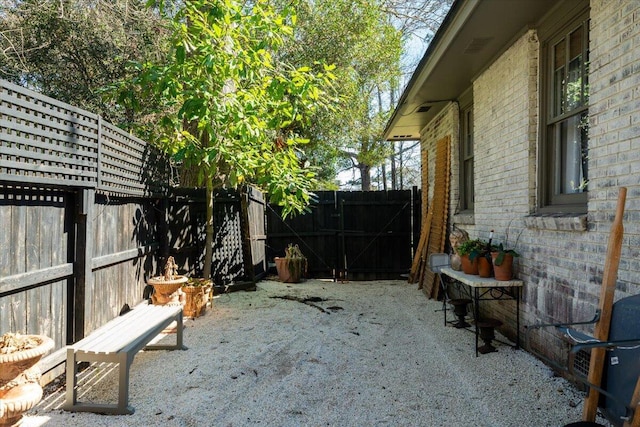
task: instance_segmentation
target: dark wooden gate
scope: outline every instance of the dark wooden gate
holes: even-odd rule
[[[267,214],[267,259],[272,263],[275,256],[283,256],[287,244],[297,244],[309,260],[309,277],[355,280],[398,279],[409,272],[413,254],[419,235],[420,198],[418,189],[411,190],[370,192],[317,192],[317,200],[311,207],[311,212],[282,220],[280,207],[270,205]]]

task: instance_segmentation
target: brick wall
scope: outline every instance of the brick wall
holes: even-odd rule
[[[473,83],[474,113],[474,157],[475,179],[475,204],[473,224],[459,224],[473,237],[488,239],[490,230],[494,230],[494,243],[502,243],[511,248],[517,243],[517,250],[524,255],[515,262],[518,278],[525,279],[532,266],[531,259],[525,255],[526,231],[523,218],[530,214],[535,202],[537,124],[538,110],[537,90],[539,45],[535,31],[529,31],[519,39]],[[511,302],[492,302],[483,304],[484,315],[500,319],[506,325],[500,330],[509,337],[515,337],[515,305]],[[530,286],[523,289],[522,297],[526,302]]]
[[[450,206],[454,207],[453,200],[457,201],[458,195],[458,176],[457,172],[458,164],[458,155],[454,155],[453,152],[459,145],[459,132],[457,132],[459,125],[459,109],[457,103],[451,103],[441,111],[421,132],[422,140],[421,144],[422,166],[422,181],[423,195],[422,204],[423,208],[422,215],[426,219],[426,213],[428,208],[431,204],[434,192],[435,175],[436,143],[443,138],[449,136],[451,140],[452,156],[451,165]],[[428,159],[427,163],[423,160]],[[428,188],[428,191],[423,190]]]
[[[429,150],[429,165],[423,177],[433,186],[434,142],[448,133],[452,135],[451,218],[474,237],[487,238],[490,230],[495,229],[494,242],[504,242],[508,234],[508,243],[522,253],[516,262],[516,275],[525,282],[522,295],[521,326],[541,322],[571,321],[591,318],[598,303],[610,227],[615,211],[619,186],[627,186],[628,192],[624,222],[625,233],[619,270],[616,299],[639,292],[640,276],[640,67],[637,61],[640,56],[640,1],[591,0],[590,71],[589,201],[587,217],[536,217],[537,199],[537,164],[539,136],[539,66],[540,42],[534,29],[526,32],[473,82],[475,155],[475,211],[471,218],[459,218],[456,210],[458,199],[459,136],[458,109],[455,102],[423,130],[423,150]],[[515,335],[514,306],[510,303],[497,302],[484,305],[490,315],[506,322],[501,331],[511,338]],[[531,346],[552,356],[562,354],[561,344],[548,332],[534,338]]]
[[[618,186],[626,186],[628,190],[624,224],[625,233],[618,275],[617,297],[640,292],[640,176],[640,66],[638,62],[640,55],[640,2],[633,0],[620,1],[602,0],[593,0],[591,4],[590,65],[590,96],[589,165],[590,169],[589,218],[590,234],[594,235],[590,242],[596,243],[590,251],[601,262],[588,268],[598,280],[602,275],[603,256],[605,252],[609,224],[614,214]]]

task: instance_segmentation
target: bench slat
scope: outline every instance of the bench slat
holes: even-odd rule
[[[162,306],[144,305],[135,308],[130,312],[118,318],[119,322],[116,322],[95,336],[90,336],[73,345],[73,348],[77,351],[97,353],[111,353],[119,351],[128,345],[138,340],[140,336],[146,335],[158,325],[170,319],[175,318],[182,308],[178,306]]]
[[[108,338],[109,332],[130,322],[134,322],[138,317],[142,317],[148,304],[144,303],[135,307],[130,311],[109,321],[108,323],[91,332],[88,336],[70,346],[75,349],[87,348]]]

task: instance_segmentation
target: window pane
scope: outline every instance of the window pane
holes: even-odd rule
[[[473,210],[474,206],[474,171],[473,167],[474,163],[473,132],[473,108],[470,106],[461,111],[461,130],[460,153],[460,206],[462,210]]]
[[[557,164],[556,176],[558,176],[556,190],[556,194],[570,194],[581,193],[587,191],[588,169],[588,151],[585,121],[587,120],[586,114],[573,116],[559,123],[558,130],[559,134],[556,154]]]
[[[557,116],[564,113],[565,85],[565,71],[566,57],[565,53],[566,49],[566,42],[564,39],[554,46],[553,53],[553,62],[554,66],[553,75],[553,116]]]
[[[582,49],[583,45],[582,40],[582,26],[579,29],[570,34],[569,40],[570,46],[570,51],[569,66],[567,76],[566,112],[583,105],[583,98],[582,94],[583,90],[582,78],[583,68],[583,60]]]
[[[471,160],[466,160],[463,165],[464,173],[464,187],[465,185],[464,194],[464,206],[468,209],[473,208],[474,204],[474,179],[473,162],[473,158],[469,159]]]
[[[465,157],[473,157],[473,130],[472,126],[473,126],[472,112],[470,109],[466,114],[466,126]]]

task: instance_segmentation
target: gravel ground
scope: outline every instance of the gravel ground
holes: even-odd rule
[[[353,282],[344,284],[311,280],[301,284],[285,284],[273,281],[259,282],[257,292],[238,292],[220,295],[204,316],[187,322],[185,333],[186,351],[141,352],[137,355],[131,371],[130,403],[136,410],[133,415],[117,416],[61,411],[65,389],[50,390],[40,403],[24,419],[23,426],[234,426],[455,426],[527,427],[559,426],[580,420],[584,395],[527,353],[505,345],[498,345],[498,352],[475,357],[473,334],[443,324],[440,303],[427,299],[417,287],[400,281]],[[115,374],[111,366],[91,366],[82,373],[81,401],[113,402],[116,397]]]

